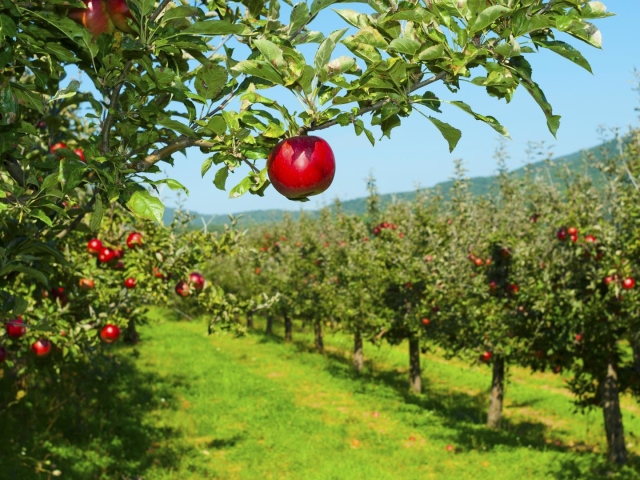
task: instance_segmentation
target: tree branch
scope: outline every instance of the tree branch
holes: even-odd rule
[[[139,172],[145,171],[159,161],[178,151],[189,147],[196,146],[204,148],[210,148],[214,146],[214,143],[206,140],[184,136],[180,136],[165,147],[156,150],[137,163],[130,165]]]
[[[99,189],[95,188],[91,199],[84,208],[82,213],[77,216],[69,226],[57,234],[56,237],[58,239],[62,239],[70,233],[76,229],[83,219],[86,214],[88,209],[92,207],[96,200],[98,190]]]
[[[441,72],[421,82],[416,83],[410,88],[408,93],[411,93],[423,87],[444,79],[448,73],[445,72]],[[317,125],[302,126],[298,131],[298,135],[303,135],[310,131],[320,130],[328,128],[337,124],[337,120],[333,119]],[[387,99],[381,100],[370,106],[361,109],[352,116],[352,123],[356,118],[372,111],[378,110],[391,101],[388,98]]]

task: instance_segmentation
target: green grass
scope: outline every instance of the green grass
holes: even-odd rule
[[[640,467],[637,463],[640,407],[630,399],[624,399],[625,430],[634,455],[630,466],[617,472],[602,459],[605,448],[600,412],[577,415],[558,375],[531,375],[524,370],[512,369],[506,394],[505,427],[500,433],[486,430],[484,423],[490,373],[488,367],[474,367],[430,354],[423,357],[425,394],[417,396],[407,393],[406,347],[365,347],[367,362],[364,374],[355,374],[350,367],[350,339],[343,335],[326,336],[327,351],[323,356],[313,352],[311,334],[295,331],[295,343],[289,344],[256,330],[247,337],[207,336],[205,324],[167,321],[140,329],[142,341],[137,347],[116,347],[102,361],[69,374],[62,384],[50,383],[30,391],[26,399],[0,414],[0,434],[8,448],[0,449],[0,479],[49,478],[50,471],[60,469],[63,478],[82,479],[404,479],[473,479],[483,476],[495,479],[561,479],[640,478]],[[456,446],[455,452],[446,451],[449,444]]]

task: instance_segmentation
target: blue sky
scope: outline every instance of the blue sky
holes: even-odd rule
[[[592,66],[593,74],[549,52],[527,56],[533,67],[533,77],[544,91],[556,114],[563,116],[556,140],[548,131],[543,114],[524,89],[518,91],[510,104],[491,99],[480,87],[464,85],[460,93],[453,95],[443,88],[432,89],[443,99],[467,101],[478,113],[494,116],[509,130],[512,140],[507,142],[509,168],[516,168],[525,163],[527,147],[532,143],[543,142],[557,157],[602,143],[600,127],[627,129],[638,124],[640,98],[634,88],[634,68],[640,69],[640,58],[636,38],[640,16],[640,0],[603,0],[609,10],[618,15],[595,22],[603,36],[603,50],[598,50],[565,36],[557,37],[579,48]],[[196,149],[188,149],[186,158],[180,154],[174,156],[175,167],[164,166],[166,175],[183,183],[190,191],[190,197],[179,199],[166,189],[161,194],[167,206],[175,206],[180,201],[185,208],[204,214],[223,214],[274,208],[293,210],[318,208],[336,199],[345,200],[366,196],[365,178],[371,173],[375,176],[381,194],[414,190],[417,186],[428,187],[450,178],[453,173],[453,159],[461,158],[470,176],[485,176],[494,174],[496,165],[493,155],[498,143],[498,133],[453,107],[443,107],[443,120],[462,130],[462,138],[453,153],[449,153],[447,144],[432,124],[418,114],[404,120],[402,126],[392,131],[391,139],[385,138],[372,147],[364,136],[356,137],[351,127],[333,127],[320,133],[331,145],[337,161],[336,178],[329,190],[304,204],[287,200],[270,187],[264,197],[249,195],[230,200],[227,193],[213,187],[213,170],[203,179],[200,174],[200,166],[205,157]],[[338,28],[338,16],[330,11],[311,26],[325,32]],[[232,187],[236,178],[230,176],[227,183]]]

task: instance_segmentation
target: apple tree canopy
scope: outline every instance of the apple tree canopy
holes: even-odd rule
[[[373,129],[388,137],[404,118],[417,111],[439,131],[453,151],[462,133],[446,121],[442,107],[445,103],[458,108],[507,137],[507,129],[492,115],[476,112],[472,106],[454,99],[460,88],[481,88],[486,94],[510,102],[518,86],[527,90],[543,112],[550,132],[555,135],[560,122],[536,80],[527,57],[546,48],[591,72],[589,63],[578,49],[560,39],[562,32],[592,47],[601,48],[601,34],[591,21],[611,15],[602,2],[578,0],[433,0],[411,1],[372,0],[347,4],[334,0],[313,0],[294,3],[287,0],[260,0],[191,2],[135,0],[58,0],[27,2],[4,0],[0,13],[0,63],[3,71],[0,86],[0,144],[6,191],[32,198],[44,189],[92,186],[95,193],[88,211],[99,210],[104,203],[118,201],[145,218],[161,219],[163,204],[145,189],[163,183],[174,189],[184,188],[173,179],[151,180],[144,174],[160,172],[158,162],[173,162],[172,155],[197,146],[206,155],[201,174],[214,170],[213,184],[236,197],[247,192],[260,195],[268,185],[265,161],[271,148],[281,139],[338,125],[354,129],[374,143]],[[62,161],[54,162],[48,148],[59,140],[84,149],[88,163],[73,162],[70,151],[61,151]],[[56,209],[56,199],[40,199],[37,209],[25,212],[46,220]],[[283,89],[301,102],[297,113],[281,103]],[[228,173],[239,168],[247,174],[236,186],[227,186]],[[314,30],[320,15],[337,28],[331,32]],[[63,111],[74,111],[79,120],[71,125],[60,120]],[[75,68],[93,83],[65,79]],[[429,89],[437,83],[445,85],[449,94],[442,98]],[[85,3],[90,4],[93,16],[82,14]]]

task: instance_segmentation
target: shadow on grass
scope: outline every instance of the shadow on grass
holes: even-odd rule
[[[51,478],[52,471],[59,470],[63,478],[78,479],[142,479],[151,466],[169,469],[178,463],[177,453],[162,445],[177,433],[168,428],[152,426],[144,418],[151,409],[176,408],[177,401],[172,394],[174,380],[139,371],[134,363],[135,350],[123,349],[116,355],[98,356],[88,365],[67,366],[60,376],[48,371],[46,364],[27,387],[28,393],[21,401],[6,407],[15,397],[17,389],[7,376],[0,381],[0,419],[2,442],[0,450],[0,480]]]

